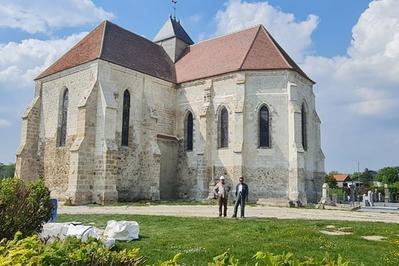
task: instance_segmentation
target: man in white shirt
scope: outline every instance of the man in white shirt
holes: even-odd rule
[[[219,178],[219,182],[216,185],[214,189],[214,193],[217,195],[219,210],[219,217],[221,217],[222,215],[222,209],[223,211],[223,215],[225,218],[227,215],[227,211],[228,195],[229,191],[230,193],[230,188],[229,186],[225,184],[225,178],[226,177],[222,176]]]

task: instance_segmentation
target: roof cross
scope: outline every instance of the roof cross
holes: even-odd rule
[[[176,8],[177,0],[172,0],[173,6],[173,18],[176,19]]]

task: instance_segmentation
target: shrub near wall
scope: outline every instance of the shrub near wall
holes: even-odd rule
[[[39,180],[28,184],[17,178],[8,178],[0,180],[0,239],[5,238],[12,239],[17,231],[21,231],[24,236],[30,235],[41,230],[43,224],[49,220],[51,208],[50,197],[50,192],[46,187],[43,180]]]

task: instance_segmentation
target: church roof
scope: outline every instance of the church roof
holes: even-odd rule
[[[124,29],[108,21],[104,21],[72,48],[63,56],[52,65],[39,75],[36,80],[58,72],[67,69],[92,61],[96,59],[100,59],[126,67],[156,77],[169,81],[176,82],[175,69],[172,61],[165,52],[162,47],[145,38]]]
[[[276,42],[262,25],[260,25],[234,33],[209,40],[187,47],[185,52],[182,56],[176,63],[176,68],[177,82],[180,83],[242,70],[269,70],[290,69],[298,72],[306,78],[310,80],[304,72],[300,68]]]
[[[181,25],[179,21],[172,17],[171,18],[170,16],[161,29],[155,37],[153,41],[157,42],[165,40],[176,37],[188,44],[191,45],[195,43],[192,40]]]
[[[179,60],[174,64],[162,47],[147,39],[122,28],[108,21],[104,21],[52,65],[40,74],[36,80],[56,73],[97,59],[101,59],[128,68],[168,81],[178,83],[186,82],[243,70],[273,70],[292,69],[311,81],[300,68],[277,43],[262,25],[257,26],[230,34],[187,46]],[[175,37],[184,38],[192,43],[192,41],[178,22],[171,17],[163,27],[178,24],[177,31],[174,27]],[[169,35],[159,35],[165,31],[161,30],[157,37],[162,38]]]

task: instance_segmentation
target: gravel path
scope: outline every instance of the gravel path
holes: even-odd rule
[[[399,223],[399,214],[389,213],[358,212],[354,211],[334,210],[305,209],[299,208],[269,207],[261,206],[251,207],[246,208],[246,217],[266,218],[289,219],[325,220],[360,221],[394,223]],[[206,205],[151,205],[149,206],[108,206],[102,207],[98,206],[61,206],[57,209],[59,214],[127,214],[150,215],[178,216],[183,217],[216,217],[218,212],[216,206]],[[231,216],[234,207],[229,206],[227,215]]]

